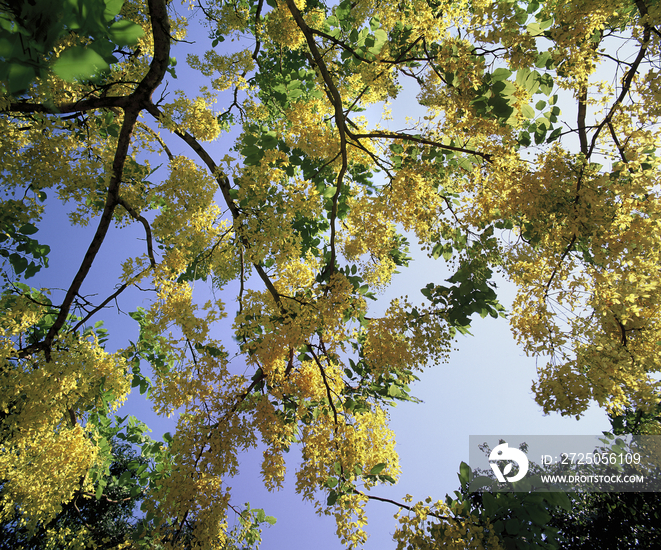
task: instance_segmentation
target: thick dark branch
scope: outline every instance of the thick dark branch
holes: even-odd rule
[[[239,218],[240,212],[238,207],[230,195],[231,188],[229,180],[221,171],[212,158],[194,137],[187,132],[176,129],[173,132],[186,143],[201,159],[218,183],[224,199],[234,219]],[[146,106],[146,110],[158,121],[162,120],[163,114],[159,108],[151,102]]]
[[[60,307],[60,312],[44,339],[45,350],[49,361],[49,349],[55,337],[63,326],[74,300],[80,289],[103,243],[110,225],[119,197],[119,188],[133,130],[136,121],[139,113],[139,109],[134,109],[126,112],[123,124],[120,133],[112,167],[113,174],[111,178],[101,219],[91,243]]]
[[[164,77],[170,62],[170,55],[171,39],[169,18],[167,12],[166,0],[149,0],[148,2],[152,27],[152,32],[154,40],[154,55],[148,73],[131,96],[140,102],[141,108],[145,108],[151,98],[153,93],[161,83]]]
[[[623,148],[617,136],[614,128],[611,122],[609,122],[608,127],[612,138],[617,148],[619,153],[622,160],[625,164],[628,162]]]
[[[36,113],[55,114],[78,113],[97,110],[107,108],[127,108],[130,102],[130,96],[123,96],[119,97],[114,97],[92,98],[74,102],[70,102],[59,104],[54,107],[26,102],[19,102],[11,103],[6,110],[11,113]]]
[[[586,126],[587,104],[587,84],[579,91],[577,121],[580,149],[587,159],[589,154],[588,147],[588,142]]]
[[[119,203],[119,192],[125,163],[128,153],[133,131],[141,110],[150,102],[152,94],[162,81],[169,63],[170,44],[169,23],[166,6],[166,0],[148,0],[154,40],[154,57],[147,74],[134,92],[127,99],[123,122],[119,136],[112,167],[112,174],[101,219],[83,260],[63,300],[59,314],[40,346],[46,352],[46,359],[50,361],[50,348],[54,339],[63,326],[74,300],[87,276],[107,233],[116,207]]]
[[[255,35],[256,41],[254,51],[253,49],[252,59],[256,61],[261,45],[261,43],[258,37],[259,30],[258,27],[261,22],[261,12],[263,8],[263,4],[264,0],[259,0],[256,10],[255,17]]]
[[[588,88],[589,83],[586,81],[578,92],[578,107],[577,122],[580,146],[581,153],[587,158],[589,158],[593,150],[588,150],[588,144],[586,120],[587,110]],[[596,52],[599,42],[593,44],[592,49]],[[600,33],[600,41],[603,36],[603,30]],[[600,131],[597,128],[597,133]]]

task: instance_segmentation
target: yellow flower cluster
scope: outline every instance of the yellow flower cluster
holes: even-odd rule
[[[462,505],[450,507],[441,501],[433,502],[429,496],[424,502],[419,502],[410,507],[407,514],[401,510],[395,516],[400,524],[393,537],[398,544],[396,550],[429,550],[440,547],[455,550],[501,550],[502,546],[490,522],[483,523],[479,517],[464,513]]]
[[[182,92],[177,92],[178,97],[174,102],[162,105],[162,115],[159,121],[162,126],[172,131],[177,130],[187,132],[196,138],[202,141],[211,141],[217,138],[220,133],[220,129],[216,115],[210,108],[210,103],[204,98],[198,97],[193,100],[188,99]]]
[[[382,200],[371,198],[362,193],[349,199],[350,211],[348,216],[342,221],[342,230],[340,234],[340,245],[345,256],[348,260],[361,262],[361,275],[367,283],[376,288],[382,288],[388,285],[396,267],[389,254],[393,247],[393,240],[396,234],[395,225],[389,218],[389,210]]]
[[[111,355],[104,351],[95,339],[87,340],[72,336],[58,341],[48,362],[41,351],[31,358],[4,360],[0,406],[2,414],[3,447],[0,451],[0,476],[4,481],[0,511],[3,521],[13,516],[15,504],[29,520],[31,528],[39,522],[48,523],[81,487],[90,490],[90,481],[86,479],[88,471],[96,464],[98,449],[92,432],[82,426],[86,410],[98,404],[101,397],[101,388],[115,397],[110,406],[113,411],[123,402],[130,389],[130,379],[124,359],[119,354]],[[22,315],[22,323],[30,319],[30,315]]]
[[[344,311],[351,307],[351,286],[344,276],[336,274],[325,292],[323,288],[318,287],[297,293],[297,297],[289,298],[278,308],[274,305],[271,294],[246,291],[243,312],[236,317],[235,328],[238,337],[244,341],[243,351],[249,353],[249,361],[262,368],[272,386],[277,387],[283,383],[284,372],[287,363],[293,361],[290,357],[292,350],[299,350],[319,336],[325,344],[327,353],[334,354],[342,350],[345,342],[349,340],[350,329],[344,321]],[[310,380],[307,376],[300,380]]]
[[[207,51],[204,56],[204,61],[201,61],[197,55],[191,53],[187,57],[187,61],[191,68],[199,71],[207,77],[215,77],[212,81],[213,90],[224,91],[232,87],[236,87],[241,90],[247,89],[248,85],[244,75],[254,69],[254,63],[250,51],[246,49],[229,55],[222,55],[213,50]]]
[[[291,50],[296,50],[302,47],[305,42],[305,37],[295,21],[285,1],[281,0],[277,0],[277,5],[268,15],[266,19],[266,36],[276,44],[281,47],[285,47]],[[299,10],[305,9],[306,0],[298,0],[296,3]]]
[[[440,312],[420,307],[415,308],[407,302],[400,303],[398,299],[393,301],[383,317],[371,320],[367,329],[366,340],[363,350],[366,360],[377,375],[423,368],[431,362],[435,364],[444,360],[449,352],[452,338],[448,325]],[[417,314],[412,314],[413,309]]]
[[[382,474],[397,478],[400,472],[398,457],[395,451],[394,433],[387,427],[387,416],[384,410],[375,406],[370,410],[352,417],[352,423],[345,422],[341,415],[336,423],[330,409],[322,410],[314,422],[303,428],[301,437],[304,461],[297,473],[297,491],[307,499],[315,502],[319,514],[335,515],[338,535],[344,544],[351,548],[359,547],[366,541],[366,535],[362,528],[367,524],[364,508],[367,499],[363,495],[349,493],[340,497],[331,509],[322,504],[315,494],[315,488],[324,485],[329,477],[338,476],[350,482],[357,482],[357,471],[366,476],[376,464],[386,464]]]

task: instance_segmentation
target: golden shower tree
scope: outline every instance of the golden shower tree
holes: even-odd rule
[[[658,403],[660,332],[658,160],[660,17],[659,4],[649,1],[343,1],[335,6],[316,0],[249,0],[190,2],[189,11],[162,0],[0,3],[2,232],[3,282],[0,348],[1,515],[56,547],[90,547],[95,526],[58,521],[82,499],[105,499],[108,483],[124,484],[143,505],[138,527],[125,546],[221,548],[259,543],[259,524],[274,519],[235,504],[228,484],[238,470],[238,454],[261,443],[265,448],[262,472],[266,488],[283,485],[286,449],[298,444],[305,459],[297,473],[297,492],[336,517],[340,540],[352,548],[365,541],[363,508],[379,483],[394,483],[400,471],[386,412],[391,401],[411,399],[408,388],[418,370],[446,360],[456,331],[466,332],[473,314],[502,315],[490,277],[497,268],[519,286],[509,322],[527,354],[542,358],[534,393],[543,410],[579,416],[592,400],[614,413],[628,409],[648,411]],[[408,504],[395,537],[403,548],[443,543],[449,547],[499,548],[502,542],[490,522],[458,504]],[[47,271],[49,251],[37,229],[44,211],[55,198],[75,204],[70,223],[96,228],[67,289],[32,288],[24,280]],[[395,299],[381,317],[370,314],[369,301],[411,262],[404,233],[414,235],[423,251],[453,267],[454,276],[425,286],[423,303]],[[144,231],[144,253],[125,260],[116,288],[94,303],[80,294],[92,266],[101,260],[109,229],[133,224]],[[130,313],[141,327],[138,342],[115,342],[118,351],[109,354],[99,322],[106,307],[132,287],[152,289],[151,306]],[[210,38],[186,61],[208,81],[198,94],[180,93],[170,102],[161,93],[174,74],[171,49],[186,36],[187,18],[203,20]],[[161,442],[150,441],[136,419],[126,427],[112,417],[133,386],[145,392],[160,415],[180,411],[176,432]],[[227,345],[213,326],[226,314],[221,299],[199,304],[193,293],[193,283],[238,288],[234,332],[248,374],[230,369]],[[149,465],[135,461],[119,479],[110,476],[111,437],[118,435],[141,446]],[[409,93],[427,113],[399,128],[388,123],[389,103],[400,93]],[[242,129],[233,155],[215,159],[208,145],[233,126]],[[369,107],[383,112],[379,124],[362,114]],[[242,516],[237,528],[227,526],[230,509]]]

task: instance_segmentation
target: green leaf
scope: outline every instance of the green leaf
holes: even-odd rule
[[[9,260],[14,270],[18,274],[23,273],[27,269],[28,265],[28,261],[23,257],[15,253],[9,255]]]
[[[482,495],[482,499],[484,507],[486,514],[490,517],[494,517],[499,507],[496,498],[492,493],[488,492],[484,492]]]
[[[385,41],[387,40],[388,36],[385,30],[381,29],[376,29],[378,30],[374,31],[374,36],[376,40],[375,49],[378,48],[380,49]]]
[[[531,506],[525,507],[532,521],[539,525],[544,526],[547,524],[551,517],[546,511],[537,506]]]
[[[520,529],[520,524],[518,520],[514,518],[509,518],[511,519],[508,519],[505,525],[506,530],[508,534],[512,535],[516,535],[519,533]]]
[[[540,91],[546,95],[549,96],[553,90],[553,80],[552,76],[548,74],[544,74],[539,77],[540,87]]]
[[[534,135],[536,144],[539,145],[544,141],[547,133],[547,128],[544,124],[538,123],[536,127]]]
[[[553,23],[553,18],[550,18],[539,22],[539,26],[540,30],[545,30],[549,28]]]
[[[499,98],[495,98],[489,102],[493,108],[493,113],[502,121],[506,121],[512,114],[514,110],[507,102]],[[460,160],[459,163],[463,168],[464,166]],[[472,167],[465,169],[471,171]]]
[[[105,6],[104,17],[108,22],[113,20],[116,16],[118,16],[124,3],[124,0],[105,0]]]
[[[521,109],[522,114],[527,118],[531,119],[534,117],[535,113],[534,109],[528,105],[523,105]]]
[[[29,224],[25,224],[20,227],[18,232],[23,234],[26,235],[31,235],[37,232],[38,230],[34,225],[27,223]]]
[[[513,73],[510,70],[502,68],[498,68],[491,74],[491,78],[494,82],[507,80]]]
[[[96,498],[98,501],[101,497],[105,488],[106,484],[105,480],[100,480],[98,483],[95,493]]]
[[[126,19],[122,19],[113,23],[109,28],[109,36],[114,43],[120,46],[127,46],[135,44],[144,34],[143,28],[133,22]]]
[[[513,82],[508,81],[504,80],[495,83],[492,89],[501,96],[505,97],[509,97],[513,95],[516,91],[516,87]]]
[[[529,34],[535,37],[542,35],[542,30],[540,24],[535,22],[528,25],[527,25],[526,29]]]
[[[296,99],[303,95],[303,90],[299,89],[293,89],[289,91],[288,90],[287,97],[288,101],[291,101]]]
[[[460,465],[459,480],[462,485],[469,483],[471,478],[472,472],[469,465],[462,461]]]
[[[520,135],[518,141],[518,143],[522,146],[527,147],[531,145],[531,140],[529,132],[525,131],[522,131]]]
[[[33,263],[30,263],[25,271],[24,276],[26,279],[30,278],[40,271],[41,267]]]
[[[567,511],[570,511],[572,507],[571,501],[567,494],[562,492],[553,492],[545,494],[547,501],[551,504],[562,508]]]
[[[370,471],[370,475],[377,475],[381,473],[386,466],[386,463],[379,463],[372,467]]]
[[[560,136],[562,132],[562,128],[555,128],[548,138],[546,142],[551,143],[556,140]]]
[[[538,68],[551,68],[550,66],[552,65],[551,54],[548,50],[539,54],[535,62],[535,66]]]
[[[108,68],[108,64],[97,52],[90,48],[86,48],[79,46],[65,50],[55,62],[52,67],[55,74],[64,80],[71,82],[79,78],[85,79],[90,77],[99,71]]]
[[[522,87],[526,87],[526,82],[530,77],[531,71],[528,67],[523,67],[517,71],[515,81],[518,85]]]
[[[9,66],[8,75],[5,77],[9,84],[9,92],[14,93],[22,91],[28,88],[30,84],[35,78],[37,76],[37,72],[34,67],[27,66],[20,63],[11,63]]]
[[[124,471],[121,475],[118,480],[118,484],[121,485],[125,485],[131,478],[131,472],[129,471]]]

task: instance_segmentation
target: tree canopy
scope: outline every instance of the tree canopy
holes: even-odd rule
[[[258,545],[260,526],[275,519],[233,501],[230,487],[242,451],[264,445],[263,481],[270,490],[283,486],[286,450],[297,445],[305,459],[296,472],[296,490],[322,513],[335,516],[339,539],[350,548],[364,543],[365,502],[378,496],[378,484],[396,483],[400,470],[386,410],[392,402],[414,399],[410,387],[421,369],[447,361],[456,334],[468,332],[472,315],[505,316],[491,277],[498,269],[519,289],[508,318],[519,344],[539,362],[533,394],[544,411],[579,417],[593,401],[614,416],[652,413],[659,402],[661,237],[658,175],[661,9],[654,1],[366,0],[226,0],[174,3],[161,0],[26,2],[0,1],[0,141],[2,294],[0,298],[0,520],[43,535],[51,546],[93,546],[95,534],[85,522],[61,523],[58,518],[81,498],[104,499],[118,483],[143,502],[140,524],[125,546],[226,548]],[[400,504],[397,548],[501,548],[505,543],[486,515],[474,515],[459,501]],[[29,278],[47,273],[50,250],[39,224],[56,200],[73,205],[69,223],[94,228],[87,246],[70,254],[79,267],[66,289],[29,286]],[[408,239],[454,273],[446,280],[431,280],[419,298],[400,297],[378,316],[369,307],[397,270],[414,269]],[[144,251],[123,261],[117,285],[91,298],[81,292],[102,255],[110,229],[136,225],[144,232]],[[179,412],[177,428],[162,441],[151,441],[142,422],[114,415],[133,387],[146,395],[161,416]],[[101,327],[105,310],[132,290],[149,293],[149,305],[121,303],[140,330],[137,340],[113,343]],[[207,36],[194,33],[200,51],[185,60],[207,83],[197,92],[176,93],[174,47],[186,38],[188,23],[204,24]],[[144,461],[132,461],[124,473],[114,476],[111,439],[118,436],[140,448]],[[396,127],[388,104],[404,93],[426,114]],[[213,143],[237,128],[233,155],[215,156]],[[216,329],[236,303],[231,336]],[[214,288],[214,298],[200,303],[194,285]],[[242,520],[232,528],[227,517],[233,509]],[[239,346],[241,368],[227,350]]]

